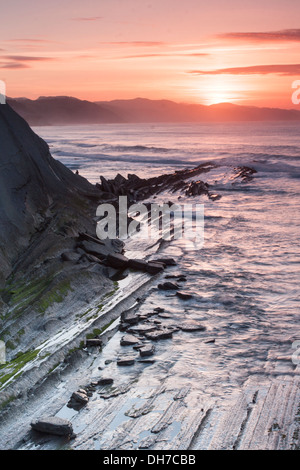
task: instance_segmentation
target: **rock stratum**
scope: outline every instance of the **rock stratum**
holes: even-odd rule
[[[48,145],[32,131],[28,124],[8,105],[0,105],[0,261],[1,265],[0,280],[0,339],[6,343],[7,364],[0,366],[0,388],[4,388],[40,353],[40,345],[63,329],[68,329],[74,322],[75,316],[87,310],[91,301],[112,291],[116,287],[110,276],[116,271],[100,261],[109,254],[120,254],[123,250],[123,242],[107,240],[103,242],[94,238],[96,208],[101,200],[102,192],[79,175],[75,174],[51,156]],[[84,246],[84,235],[88,240],[88,246]],[[6,394],[2,392],[1,399],[7,400]]]

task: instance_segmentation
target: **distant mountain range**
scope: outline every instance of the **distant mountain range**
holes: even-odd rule
[[[235,105],[230,103],[222,103],[209,106],[197,104],[190,104],[178,103],[167,100],[152,100],[141,98],[126,100],[120,100],[92,102],[71,97],[60,96],[56,97],[41,97],[36,100],[32,100],[25,98],[9,98],[8,102],[15,111],[19,114],[32,126],[51,125],[66,125],[112,123],[122,123],[197,122],[219,122],[242,121],[300,121],[300,111],[274,108]]]

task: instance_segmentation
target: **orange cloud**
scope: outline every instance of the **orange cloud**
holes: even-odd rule
[[[97,21],[103,18],[104,17],[99,16],[95,16],[93,17],[82,17],[72,18],[73,21],[81,21],[85,22],[86,21],[88,22],[93,21]]]
[[[210,55],[211,54],[205,53],[168,53],[152,53],[148,54],[141,54],[118,57],[121,59],[125,59],[144,58],[167,57],[202,57]]]
[[[152,46],[161,46],[166,44],[165,42],[155,41],[121,41],[119,42],[100,42],[99,44],[105,45],[127,46],[145,47]]]
[[[48,61],[55,60],[54,58],[50,57],[46,57],[28,56],[21,56],[23,55],[17,56],[14,55],[10,56],[6,56],[3,58],[19,62],[19,61],[23,62],[23,61],[27,62],[28,61]]]
[[[0,63],[0,69],[20,69],[29,68],[29,66],[20,62],[12,62],[10,63]]]
[[[300,42],[300,29],[287,29],[283,30],[266,32],[234,32],[221,34],[217,35],[218,38],[234,40],[240,41],[257,42],[282,42],[291,41]]]
[[[186,73],[200,75],[218,75],[222,74],[241,75],[246,75],[259,74],[263,75],[268,74],[291,75],[291,76],[300,74],[300,64],[279,64],[275,65],[261,65],[242,67],[237,67],[227,68],[212,70],[193,70]]]
[[[14,39],[10,39],[3,41],[5,42],[9,42],[26,43],[57,43],[57,41],[53,41],[45,39],[27,38],[16,38]]]

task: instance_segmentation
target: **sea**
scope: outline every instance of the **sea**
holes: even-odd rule
[[[163,307],[173,322],[202,322],[207,333],[179,334],[168,349],[158,351],[165,368],[153,366],[153,377],[163,375],[175,383],[195,383],[207,393],[223,396],[231,392],[237,384],[241,386],[252,376],[265,377],[283,374],[293,374],[300,360],[300,334],[299,327],[300,305],[300,123],[272,122],[245,122],[247,123],[115,124],[83,126],[39,127],[34,129],[49,145],[52,156],[95,184],[100,181],[100,177],[113,178],[119,173],[124,176],[133,173],[143,178],[169,173],[208,162],[216,164],[210,171],[199,176],[222,198],[213,201],[202,195],[183,201],[204,204],[204,245],[197,250],[186,249],[182,240],[173,240],[160,255],[175,257],[177,265],[171,272],[186,276],[186,282],[181,284],[181,289],[192,294],[192,298],[185,302],[172,293],[155,290],[149,293],[149,302]],[[256,170],[251,180],[233,179],[234,167],[247,166]],[[179,194],[169,194],[170,201],[178,198]]]

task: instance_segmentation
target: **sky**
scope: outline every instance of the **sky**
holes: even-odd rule
[[[7,2],[0,0],[1,12],[0,45],[0,80],[5,81],[8,96],[36,99],[40,96],[72,96],[93,101],[136,98],[165,99],[187,103],[215,104],[221,102],[231,102],[236,104],[300,109],[291,99],[293,82],[300,79],[300,0],[84,0],[38,0],[11,0]]]

